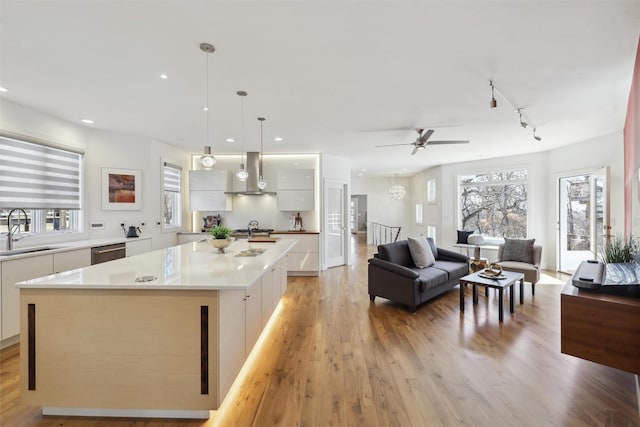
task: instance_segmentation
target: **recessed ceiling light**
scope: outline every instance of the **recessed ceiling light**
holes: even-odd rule
[[[276,137],[275,136],[274,141],[278,142],[282,142],[283,140],[283,138],[281,137]]]
[[[358,173],[358,176],[362,176],[363,174],[362,173]]]
[[[81,122],[87,124],[94,124],[94,121],[90,119],[82,119]]]
[[[6,88],[2,87],[0,87],[0,92],[8,92],[8,90]]]
[[[162,74],[159,76],[163,79],[168,79],[168,75],[166,74]]]
[[[366,168],[362,168],[361,171],[361,172],[365,172],[368,170]]]
[[[236,141],[232,138],[227,138],[225,141],[229,143],[232,143]]]

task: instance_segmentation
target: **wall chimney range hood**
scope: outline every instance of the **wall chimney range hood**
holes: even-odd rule
[[[248,174],[248,177],[246,181],[246,191],[233,191],[225,192],[225,194],[234,195],[247,195],[251,196],[270,195],[274,195],[277,193],[260,190],[257,185],[259,178],[259,152],[246,152],[246,170]]]

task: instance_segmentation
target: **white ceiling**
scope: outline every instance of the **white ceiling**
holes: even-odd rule
[[[622,130],[640,29],[640,1],[311,1],[289,2],[263,1],[0,1],[0,86],[9,89],[1,97],[77,123],[83,118],[95,119],[94,128],[144,135],[197,152],[212,144],[214,153],[242,152],[241,144],[224,142],[230,136],[240,139],[240,101],[235,91],[245,89],[244,151],[259,151],[259,116],[265,116],[264,152],[324,152],[350,158],[354,172],[366,167],[366,176],[413,173],[438,164],[545,150]],[[411,157],[411,146],[375,148],[381,144],[409,143],[415,140],[415,127],[436,128],[432,139],[471,139],[469,145],[431,146]],[[536,127],[542,141],[533,140],[531,129],[522,129],[509,103],[497,95],[498,109],[489,109],[490,79],[507,99],[524,110],[525,119]],[[207,145],[204,106],[206,55],[198,48],[201,41],[213,44],[217,51],[209,56],[211,139]],[[275,135],[285,138],[282,143],[273,142]]]

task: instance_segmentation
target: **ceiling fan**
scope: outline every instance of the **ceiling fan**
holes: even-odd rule
[[[418,137],[414,142],[410,143],[381,145],[377,146],[378,147],[398,146],[403,145],[412,145],[415,147],[410,155],[414,155],[417,151],[424,149],[428,145],[434,145],[457,144],[465,144],[471,142],[468,140],[428,140],[435,131],[432,129],[428,129],[425,133],[424,129],[419,128],[415,130],[418,132]]]

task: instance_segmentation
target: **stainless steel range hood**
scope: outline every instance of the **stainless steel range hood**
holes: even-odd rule
[[[252,196],[261,195],[275,195],[277,192],[272,192],[260,190],[257,185],[259,178],[259,152],[246,152],[246,169],[248,173],[248,177],[246,181],[246,191],[235,191],[225,192],[225,194],[236,195],[248,195]]]

